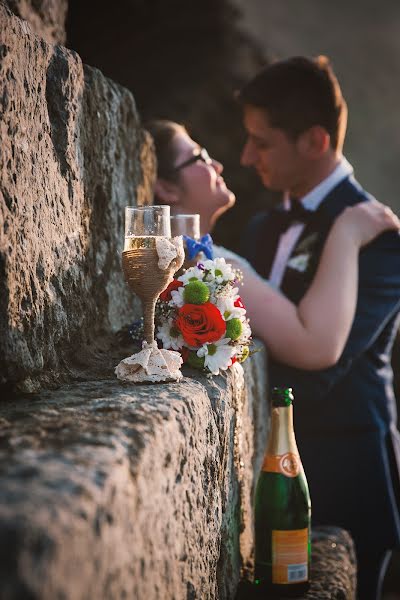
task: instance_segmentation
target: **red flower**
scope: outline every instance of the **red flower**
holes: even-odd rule
[[[160,299],[165,302],[169,302],[172,298],[171,293],[172,291],[176,290],[184,284],[182,282],[175,279],[174,279],[160,295]]]
[[[245,307],[240,297],[239,297],[235,300],[234,305],[234,306],[238,308],[242,308],[245,309]]]
[[[189,346],[198,347],[207,342],[210,343],[218,340],[222,337],[226,330],[226,324],[220,312],[217,307],[209,302],[200,305],[192,304],[186,304],[179,309],[177,318],[174,325],[180,330],[185,341]]]

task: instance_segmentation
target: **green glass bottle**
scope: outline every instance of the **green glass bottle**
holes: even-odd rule
[[[293,426],[292,388],[274,388],[272,393],[271,424],[268,444],[261,472],[257,483],[255,501],[255,585],[268,593],[268,597],[279,596],[295,597],[304,594],[309,586],[311,549],[310,538],[311,505],[308,487],[296,443]]]

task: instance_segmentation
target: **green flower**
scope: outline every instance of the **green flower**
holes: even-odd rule
[[[241,334],[243,329],[241,321],[237,318],[233,318],[233,319],[227,321],[226,324],[226,332],[225,337],[227,337],[234,341],[238,339],[239,338]]]
[[[209,301],[210,294],[209,289],[206,284],[198,280],[189,282],[185,287],[183,294],[184,299],[185,303],[192,304],[203,304]]]
[[[191,367],[198,369],[203,369],[204,367],[205,358],[197,356],[196,352],[190,351],[188,355],[187,362]]]

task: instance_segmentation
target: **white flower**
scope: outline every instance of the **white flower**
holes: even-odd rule
[[[219,374],[220,370],[224,370],[228,369],[232,362],[232,358],[236,353],[235,347],[229,345],[230,339],[228,338],[223,338],[213,343],[205,343],[197,352],[197,356],[205,358],[204,366],[209,369],[212,374],[217,375]]]
[[[234,302],[237,300],[238,296],[236,294],[232,296],[219,295],[216,299],[215,303],[217,307],[220,311],[226,321],[236,318],[243,319],[246,313],[246,309],[234,306]]]
[[[210,281],[214,279],[216,283],[220,284],[224,282],[231,281],[235,279],[235,274],[230,264],[226,262],[224,258],[217,258],[213,260],[208,260],[203,263],[205,270],[209,272],[206,278],[206,281]]]
[[[308,265],[310,258],[310,254],[306,253],[305,253],[295,256],[288,261],[287,266],[291,268],[300,272],[305,272],[308,266]]]
[[[317,240],[318,240],[319,234],[318,232],[315,232],[302,240],[296,247],[296,252],[304,252],[307,250],[309,250],[312,245],[314,245]]]
[[[172,290],[171,293],[171,300],[169,301],[169,305],[172,306],[178,307],[178,308],[182,307],[185,303],[184,296],[184,286],[180,286],[177,290]]]
[[[185,286],[191,280],[194,278],[199,280],[202,281],[204,276],[204,270],[197,267],[197,266],[193,266],[186,270],[183,274],[178,277],[178,281],[182,281]]]
[[[184,340],[182,336],[178,330],[174,327],[172,319],[168,319],[168,320],[157,328],[157,332],[156,337],[162,341],[163,347],[165,349],[169,349],[178,350],[182,348],[184,344]]]
[[[242,332],[240,336],[236,342],[240,345],[247,345],[250,339],[252,334],[248,319],[244,319],[240,322],[242,322]]]

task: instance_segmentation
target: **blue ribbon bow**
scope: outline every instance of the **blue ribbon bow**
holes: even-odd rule
[[[203,252],[208,259],[213,260],[213,242],[210,234],[205,234],[198,242],[189,236],[183,235],[183,239],[185,240],[187,249],[188,255],[189,260],[192,260],[199,252]]]

